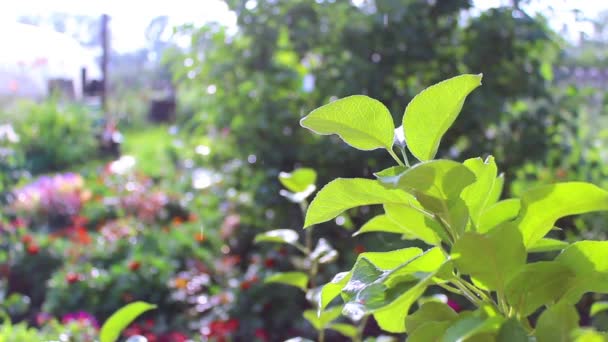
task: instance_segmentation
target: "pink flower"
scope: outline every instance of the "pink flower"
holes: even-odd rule
[[[87,312],[83,311],[77,311],[79,312],[69,313],[63,316],[61,320],[63,324],[67,324],[71,322],[75,322],[90,325],[98,329],[99,325],[97,319],[91,314]]]

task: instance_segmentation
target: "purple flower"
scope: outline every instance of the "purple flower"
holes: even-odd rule
[[[65,324],[72,322],[82,323],[90,325],[98,329],[99,325],[97,320],[92,314],[85,311],[80,311],[76,312],[67,314],[62,317],[62,323]]]

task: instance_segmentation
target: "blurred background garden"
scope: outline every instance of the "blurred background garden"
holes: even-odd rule
[[[331,280],[332,274],[349,269],[358,254],[413,245],[385,234],[350,237],[378,208],[352,209],[305,238],[301,203],[294,193],[311,192],[289,183],[289,173],[301,167],[317,189],[335,177],[367,177],[391,164],[382,152],[356,153],[335,136],[322,138],[300,127],[299,120],[310,111],[337,98],[362,93],[382,101],[399,121],[409,100],[426,86],[462,73],[484,73],[483,86],[470,96],[459,119],[444,139],[439,155],[459,160],[492,154],[505,174],[504,197],[512,197],[533,186],[567,180],[585,180],[608,189],[608,5],[600,1],[536,0],[207,0],[161,3],[24,0],[0,5],[0,317],[0,341],[96,341],[98,327],[119,307],[140,300],[158,305],[124,330],[122,340],[160,342],[199,341],[282,341],[296,337],[316,340],[315,323],[301,315],[310,308],[315,287]],[[607,238],[608,216],[599,214],[560,221],[554,234],[567,240]],[[310,270],[314,265],[315,273],[303,289],[264,281],[277,272]],[[290,230],[275,239],[258,235],[276,229],[293,229],[313,253],[302,254],[295,241]],[[357,336],[379,341],[386,335],[370,320]],[[327,331],[327,341],[356,340],[348,329]],[[608,314],[591,318],[608,329]],[[448,298],[454,307],[467,305]]]

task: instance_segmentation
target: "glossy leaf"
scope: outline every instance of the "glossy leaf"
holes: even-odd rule
[[[568,293],[564,295],[566,300],[570,303],[576,303],[585,292],[608,293],[608,241],[580,241],[569,245],[561,254],[556,257],[556,261],[570,268],[576,275],[575,281],[569,288]]]
[[[461,110],[467,95],[481,84],[482,75],[471,75],[467,74],[454,77],[431,86],[424,90],[413,98],[406,108],[403,118],[404,135],[409,150],[416,158],[422,161],[433,159],[437,151],[442,137],[455,120]]]
[[[325,309],[331,302],[335,298],[339,295],[344,287],[350,279],[352,274],[351,272],[341,272],[336,274],[333,279],[322,287],[321,292],[319,298],[319,310]]]
[[[254,241],[256,243],[265,242],[278,243],[293,244],[297,243],[299,236],[297,232],[293,230],[289,229],[277,229],[261,233],[256,235]]]
[[[386,204],[384,207],[387,219],[402,228],[403,233],[409,236],[415,237],[425,242],[430,245],[437,245],[441,243],[442,237],[446,242],[448,238],[440,225],[435,221],[431,219],[421,211],[405,205],[391,204]]]
[[[274,274],[270,276],[265,279],[265,283],[278,283],[296,287],[306,292],[308,281],[308,275],[302,272],[286,272],[284,273],[280,273]]]
[[[99,334],[100,342],[114,342],[118,340],[122,331],[128,326],[138,317],[145,312],[156,308],[156,305],[150,304],[142,301],[138,301],[126,305],[111,315],[102,326]]]
[[[306,191],[311,185],[314,186],[316,182],[317,176],[316,172],[310,168],[299,168],[290,173],[286,172],[279,173],[279,180],[284,187],[293,193],[297,193]]]
[[[521,208],[521,203],[520,199],[507,199],[496,203],[492,206],[486,209],[486,211],[482,214],[478,223],[477,230],[478,232],[483,233],[487,232],[502,223],[513,220],[518,216]]]
[[[567,342],[572,341],[571,334],[578,327],[579,317],[575,307],[564,302],[561,302],[550,307],[541,314],[536,325],[536,336],[538,342]]]
[[[608,192],[592,184],[580,182],[566,182],[538,187],[523,194],[522,199],[522,211],[516,223],[522,233],[525,247],[529,247],[542,238],[552,229],[555,223],[559,218],[571,215],[580,214],[595,211],[608,210]]]
[[[409,231],[406,230],[401,226],[392,220],[386,215],[378,215],[371,219],[367,222],[355,233],[352,235],[354,236],[365,233],[374,232],[381,232],[401,234],[409,234]]]
[[[525,264],[526,258],[526,252],[522,240],[521,234],[518,230],[511,226],[504,226],[493,230],[488,233],[483,235],[478,233],[468,232],[456,242],[452,251],[452,257],[457,267],[462,273],[470,275],[480,282],[487,288],[503,292],[508,279],[520,269]]]
[[[391,150],[394,138],[394,123],[391,115],[387,108],[379,101],[363,95],[354,95],[337,100],[314,110],[300,121],[302,126],[322,135],[337,134],[348,144],[360,150],[373,150],[379,148],[384,148]]]
[[[474,315],[469,315],[459,319],[450,326],[445,332],[441,341],[444,342],[457,342],[464,341],[480,334],[494,332],[498,330],[504,320],[503,316],[496,316],[487,318]]]
[[[469,214],[474,226],[478,226],[482,214],[486,208],[494,204],[492,191],[497,180],[497,167],[493,157],[489,156],[484,162],[481,158],[475,158],[466,160],[463,164],[467,167],[474,173],[476,180],[465,188],[460,195],[467,205]]]
[[[426,323],[431,322],[450,322],[457,319],[458,315],[451,307],[444,303],[438,302],[427,302],[412,314],[406,317],[405,325],[408,332],[413,332]]]
[[[508,302],[523,316],[527,316],[543,305],[551,304],[558,301],[567,290],[569,286],[575,278],[575,274],[567,267],[557,262],[551,261],[528,264],[521,268],[510,280],[507,285],[505,293]]]
[[[304,228],[333,219],[345,210],[360,206],[367,205],[391,203],[406,204],[416,201],[412,196],[399,189],[388,189],[383,186],[376,180],[357,178],[349,179],[338,178],[328,184],[319,191],[314,199],[311,203],[306,214]]]
[[[544,252],[557,251],[562,250],[569,246],[567,242],[559,240],[548,238],[539,239],[535,244],[528,248],[528,252],[532,253],[535,252]]]
[[[428,162],[420,163],[402,173],[399,177],[397,186],[417,196],[421,194],[439,199],[447,200],[459,197],[463,189],[475,181],[475,174],[462,164],[451,160],[434,160]]]
[[[393,166],[375,173],[374,172],[374,176],[382,183],[389,185],[395,186],[399,179],[401,174],[407,170],[407,167],[401,166]]]

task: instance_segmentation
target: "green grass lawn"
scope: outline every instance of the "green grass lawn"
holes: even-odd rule
[[[122,147],[122,155],[133,155],[136,159],[136,166],[139,171],[151,176],[159,176],[173,173],[173,167],[166,150],[171,146],[173,137],[169,134],[167,125],[151,126],[141,130],[124,131],[124,141]]]

